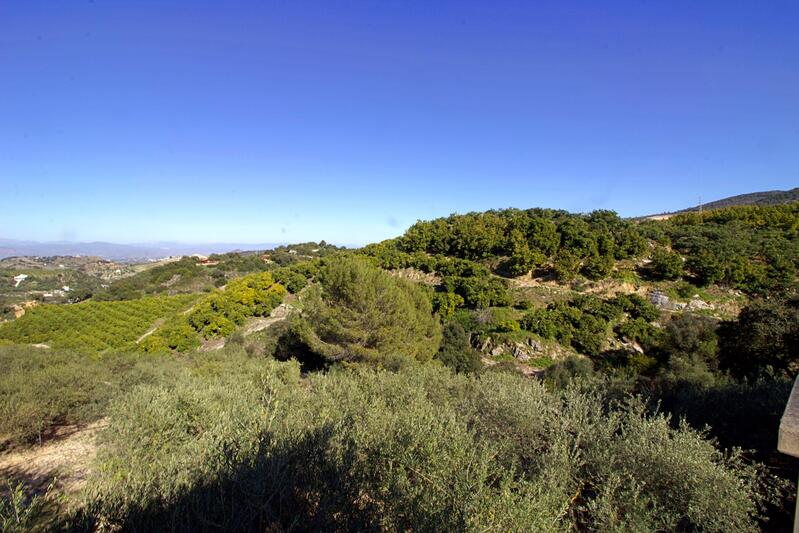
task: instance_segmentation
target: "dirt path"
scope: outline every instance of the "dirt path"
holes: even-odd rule
[[[160,327],[164,324],[165,320],[164,318],[158,318],[154,323],[152,327],[135,341],[137,345],[147,337],[152,334]]]
[[[265,329],[275,323],[285,320],[294,308],[289,303],[282,303],[270,312],[269,317],[263,317],[251,319],[244,327],[242,330],[242,335],[247,336],[259,331]]]
[[[83,486],[90,472],[91,465],[96,453],[96,438],[98,431],[107,426],[107,420],[103,419],[83,427],[65,426],[58,429],[54,438],[39,446],[10,451],[0,455],[0,478],[9,478],[23,481],[35,490],[44,490],[56,476],[59,489],[67,494],[74,494]]]

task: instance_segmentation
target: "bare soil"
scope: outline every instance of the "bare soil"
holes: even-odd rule
[[[96,437],[98,432],[107,425],[107,420],[103,419],[85,426],[62,426],[57,429],[54,437],[39,445],[21,449],[13,449],[0,455],[0,478],[7,478],[22,481],[35,491],[44,491],[55,478],[59,490],[67,495],[77,493],[83,486],[91,470],[91,465],[96,454]]]

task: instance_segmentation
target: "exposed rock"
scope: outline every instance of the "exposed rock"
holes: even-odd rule
[[[534,352],[539,352],[543,351],[543,347],[539,342],[532,338],[528,338],[527,343]]]
[[[490,349],[492,345],[492,339],[488,336],[478,347],[479,350],[483,352],[488,352]]]
[[[517,360],[522,361],[528,361],[531,357],[527,352],[527,348],[524,344],[518,343],[513,347],[513,355]]]
[[[691,311],[712,309],[713,307],[712,305],[704,301],[697,297],[695,297],[687,304],[687,308]]]
[[[494,356],[498,356],[503,354],[505,349],[501,346],[497,346],[490,351],[490,355]]]
[[[654,291],[649,294],[649,299],[652,304],[661,309],[668,309],[672,308],[671,302],[668,296],[658,291]]]

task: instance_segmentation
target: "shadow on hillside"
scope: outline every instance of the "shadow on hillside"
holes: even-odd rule
[[[122,488],[101,508],[87,508],[80,515],[72,517],[64,529],[73,532],[85,532],[102,530],[125,531],[185,531],[200,532],[223,531],[264,532],[305,531],[380,531],[381,504],[358,491],[358,485],[349,480],[347,473],[355,458],[346,454],[337,457],[335,464],[322,450],[330,449],[332,427],[323,427],[291,446],[262,451],[251,464],[238,466],[215,480],[196,486],[167,505],[157,500],[125,509],[115,503],[129,499]]]

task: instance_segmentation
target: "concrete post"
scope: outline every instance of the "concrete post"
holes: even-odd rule
[[[780,423],[778,439],[778,451],[794,457],[799,457],[799,377],[794,384],[786,407]],[[799,494],[797,494],[797,503],[793,529],[794,533],[799,533]]]

